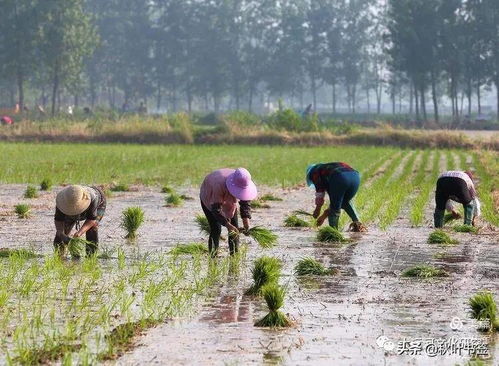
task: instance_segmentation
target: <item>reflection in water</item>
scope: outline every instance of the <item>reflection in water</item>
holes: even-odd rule
[[[200,319],[202,320],[200,321],[211,322],[218,324],[246,322],[252,321],[251,313],[252,305],[248,298],[238,294],[239,295],[224,295],[219,298],[218,303],[210,303],[210,311]]]

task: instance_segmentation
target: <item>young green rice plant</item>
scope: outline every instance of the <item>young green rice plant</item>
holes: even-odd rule
[[[49,191],[52,187],[53,184],[50,178],[44,178],[40,184],[40,190],[43,191]]]
[[[124,184],[115,184],[109,189],[113,192],[128,192],[130,190],[128,185]]]
[[[311,217],[314,215],[304,210],[296,210],[292,212],[294,213],[293,214],[298,216],[299,215]]]
[[[332,269],[328,269],[323,266],[320,262],[311,257],[305,257],[300,260],[294,268],[295,272],[298,276],[309,276],[307,275],[322,276],[334,274],[338,271]]]
[[[468,225],[464,224],[462,225],[458,225],[454,226],[454,231],[464,233],[470,233],[477,234],[479,229],[478,228],[471,225]]]
[[[82,238],[73,238],[69,241],[68,246],[68,250],[70,254],[74,259],[78,259],[86,256],[86,250],[87,246],[92,247],[96,250],[97,246],[95,243],[86,240]]]
[[[165,199],[166,205],[170,207],[177,207],[182,205],[184,201],[184,200],[181,195],[180,195],[175,192],[170,193]]]
[[[444,223],[446,224],[455,220],[461,218],[461,216],[457,217],[455,217],[452,213],[448,213],[444,215]]]
[[[202,243],[191,243],[189,244],[179,244],[170,250],[169,254],[174,255],[195,255],[204,254],[208,253],[208,248],[206,244]]]
[[[283,201],[283,199],[272,194],[266,194],[260,197],[260,201],[266,202],[267,201]]]
[[[342,233],[338,230],[330,226],[325,226],[319,230],[317,236],[317,240],[321,242],[336,243],[345,243],[349,242],[349,239],[345,238]]]
[[[36,187],[31,185],[28,185],[24,193],[24,198],[32,199],[33,198],[37,198],[38,196],[38,192]]]
[[[428,204],[431,193],[434,190],[435,182],[440,172],[440,155],[438,151],[434,151],[432,162],[430,175],[425,170],[426,176],[423,183],[419,187],[419,193],[413,200],[413,205],[411,209],[410,216],[411,223],[415,226],[420,226],[424,219],[424,214],[426,205]]]
[[[292,325],[291,319],[290,321],[287,316],[279,310],[284,304],[285,290],[276,283],[272,283],[267,285],[262,289],[262,293],[269,309],[269,313],[263,318],[255,323],[255,326],[260,327],[266,327],[275,328],[288,327]]]
[[[253,284],[246,292],[247,295],[260,295],[263,287],[268,284],[277,282],[281,274],[282,264],[280,260],[274,257],[263,256],[255,260],[252,272]]]
[[[438,229],[429,234],[428,243],[433,244],[442,244],[447,245],[456,244],[459,242],[456,240],[451,238],[445,231]]]
[[[487,321],[489,326],[489,331],[499,331],[499,320],[497,317],[497,306],[493,296],[490,291],[481,291],[469,299],[469,305],[471,312],[471,316],[475,319],[479,321]]]
[[[38,255],[32,251],[31,250],[23,249],[18,249],[0,248],[0,258],[8,258],[12,256],[14,256],[27,259],[40,257],[40,255]]]
[[[248,232],[249,236],[253,238],[262,248],[270,248],[276,245],[278,237],[275,233],[265,228],[258,226],[256,226],[249,229]]]
[[[162,187],[161,192],[162,193],[169,194],[174,193],[174,189],[170,186],[168,185],[166,185]]]
[[[422,264],[421,265],[417,265],[407,269],[402,272],[402,277],[414,277],[421,278],[425,279],[435,277],[447,277],[448,273],[444,270],[430,265]]]
[[[267,204],[262,202],[261,200],[255,200],[251,201],[250,205],[252,209],[262,209],[260,208],[266,209],[270,208],[270,205]]]
[[[29,205],[27,204],[19,204],[15,206],[15,212],[20,219],[25,219],[29,218],[31,209]]]
[[[198,214],[197,216],[196,214],[195,220],[199,228],[201,233],[205,233],[205,234],[209,235],[211,230],[210,227],[208,220],[204,215]]]
[[[310,223],[300,218],[296,215],[288,215],[284,221],[284,226],[287,227],[310,227],[311,225]]]
[[[130,207],[125,209],[122,214],[122,218],[121,227],[125,229],[127,233],[125,238],[130,239],[135,239],[137,235],[137,231],[144,221],[144,217],[145,215],[143,210],[139,207]]]

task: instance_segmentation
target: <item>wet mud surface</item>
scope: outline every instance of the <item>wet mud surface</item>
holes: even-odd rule
[[[490,365],[499,365],[499,336],[491,337],[478,331],[476,322],[469,318],[467,304],[469,297],[479,290],[489,289],[499,297],[499,231],[484,223],[479,235],[451,233],[460,243],[453,246],[442,246],[425,243],[432,229],[430,219],[433,206],[429,205],[424,226],[417,228],[411,227],[404,208],[400,216],[387,231],[378,230],[375,223],[369,225],[369,232],[364,234],[346,233],[354,242],[341,246],[315,243],[315,229],[296,229],[283,227],[283,219],[295,209],[312,210],[314,194],[306,188],[271,191],[284,202],[269,202],[271,208],[254,210],[253,224],[267,226],[280,236],[278,247],[264,251],[250,242],[247,260],[240,273],[231,276],[204,301],[193,317],[169,321],[149,331],[137,340],[137,346],[114,363],[122,365],[261,365],[446,365],[465,364],[470,358],[465,347],[457,347],[452,354],[431,356],[446,350],[424,347],[418,355],[398,354],[399,342],[425,340],[482,339],[488,347]],[[146,220],[136,244],[126,244],[128,249],[141,251],[168,250],[176,244],[202,241],[206,239],[194,223],[195,214],[202,213],[195,188],[178,189],[182,193],[195,198],[178,208],[164,208],[164,195],[156,188],[140,188],[135,192],[114,193],[108,202],[108,209],[100,229],[101,241],[106,248],[124,244],[124,232],[119,226],[120,214],[125,207],[139,205],[145,210]],[[36,251],[50,252],[53,235],[53,214],[56,189],[31,200],[21,199],[25,185],[3,185],[0,191],[0,247],[33,247]],[[266,314],[265,301],[242,295],[250,285],[252,260],[262,254],[273,255],[282,259],[284,264],[282,282],[288,292],[283,310],[296,322],[296,327],[284,330],[271,330],[256,328],[252,324]],[[340,271],[338,275],[326,277],[298,278],[292,273],[296,263],[304,256],[310,256]],[[400,273],[407,268],[424,262],[446,269],[451,276],[439,279],[421,280],[400,277]],[[21,201],[32,205],[32,217],[27,220],[18,219],[13,212],[13,206]],[[227,244],[221,243],[223,256],[227,255]]]

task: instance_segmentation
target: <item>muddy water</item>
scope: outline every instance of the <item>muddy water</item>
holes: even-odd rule
[[[156,364],[161,365],[242,365],[250,364],[282,365],[448,365],[463,364],[469,359],[464,348],[460,354],[431,357],[424,350],[418,355],[397,354],[398,343],[404,340],[480,338],[488,341],[491,365],[499,365],[499,341],[486,339],[486,335],[477,331],[477,324],[467,317],[467,299],[478,290],[490,288],[499,297],[499,234],[494,228],[486,227],[479,236],[452,233],[460,242],[459,246],[445,247],[425,244],[431,229],[429,219],[422,228],[413,228],[403,215],[384,233],[372,225],[368,234],[350,234],[355,242],[341,247],[315,244],[313,229],[290,229],[282,227],[282,219],[294,209],[312,209],[313,195],[308,189],[274,190],[285,202],[270,202],[271,208],[257,210],[254,214],[254,223],[268,226],[280,235],[279,247],[265,252],[283,259],[284,275],[281,282],[288,290],[284,311],[297,322],[294,328],[278,331],[255,328],[252,324],[267,312],[263,301],[242,295],[250,283],[251,260],[263,252],[252,243],[249,247],[248,264],[221,285],[199,308],[196,316],[168,322],[151,330],[138,339],[136,347],[116,363],[126,365]],[[182,208],[163,208],[164,195],[153,189],[141,188],[137,192],[117,193],[110,199],[106,216],[101,227],[102,242],[107,246],[122,245],[123,232],[119,227],[119,215],[126,206],[139,205],[144,208],[147,218],[137,243],[127,247],[144,251],[168,249],[177,243],[204,240],[193,222],[194,215],[201,212],[198,201],[187,201]],[[0,247],[17,247],[30,245],[48,252],[53,233],[53,202],[55,193],[48,193],[35,200],[27,200],[33,207],[33,217],[27,221],[18,219],[11,213],[13,205],[20,200],[24,186],[2,186],[0,197]],[[311,256],[340,270],[340,275],[324,278],[298,279],[292,274],[294,265],[303,256]],[[443,267],[450,273],[450,277],[425,281],[400,278],[400,272],[413,265],[426,262]],[[385,349],[376,343],[380,335],[394,343],[384,343]],[[186,189],[180,192],[196,198],[196,190]],[[450,322],[455,316],[461,320],[451,326]],[[403,208],[401,215],[406,214],[409,209]]]

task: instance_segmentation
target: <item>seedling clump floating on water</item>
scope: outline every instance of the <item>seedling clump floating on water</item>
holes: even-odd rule
[[[260,327],[270,327],[274,328],[283,327],[288,327],[292,325],[292,322],[288,319],[286,315],[279,310],[284,304],[285,290],[276,283],[273,283],[268,285],[263,288],[262,293],[269,309],[269,313],[263,318],[255,323],[255,326]]]
[[[122,216],[122,220],[121,225],[127,232],[125,238],[130,239],[135,239],[137,235],[137,231],[139,227],[143,224],[144,220],[144,211],[139,207],[129,207],[123,211]]]
[[[447,233],[442,230],[436,230],[430,234],[428,239],[428,243],[435,244],[458,244],[457,240],[452,239]]]
[[[249,236],[253,238],[262,248],[270,248],[274,246],[277,242],[278,236],[269,230],[259,226],[251,227],[248,232]]]
[[[252,270],[253,285],[247,290],[246,294],[251,295],[260,295],[263,287],[268,284],[272,283],[277,282],[281,274],[282,264],[280,260],[273,257],[263,256],[255,260],[253,269]]]
[[[40,190],[45,191],[49,191],[52,187],[52,182],[50,178],[44,178],[40,184]]]
[[[422,278],[441,277],[445,277],[449,275],[445,270],[434,267],[430,265],[426,265],[417,265],[413,267],[407,269],[402,272],[402,277],[413,277]]]
[[[330,226],[327,226],[320,229],[317,235],[317,240],[321,242],[341,243],[345,243],[350,241],[344,237],[343,234],[336,229]]]
[[[167,205],[167,206],[176,207],[180,206],[183,204],[184,200],[181,195],[178,194],[174,192],[173,192],[167,196],[165,200]]]
[[[38,197],[38,193],[36,187],[29,185],[26,189],[24,195],[24,197],[29,199],[33,198],[37,198]]]
[[[264,201],[262,202],[269,201],[283,201],[282,198],[276,196],[271,194],[264,194],[260,199],[260,201]]]
[[[464,225],[458,225],[454,226],[454,230],[457,232],[466,233],[470,233],[477,234],[479,229],[471,225],[462,224]]]
[[[30,215],[30,206],[27,204],[19,204],[15,206],[15,212],[20,219],[27,219]]]
[[[487,321],[489,326],[488,331],[492,332],[495,331],[499,331],[499,320],[497,317],[497,306],[495,301],[491,292],[487,291],[482,291],[470,298],[469,303],[471,314],[473,318],[479,321]]]
[[[287,216],[284,222],[284,226],[289,227],[309,227],[311,226],[310,223],[300,218],[296,215],[291,215]]]
[[[208,253],[208,246],[202,243],[191,243],[189,244],[179,244],[170,250],[169,254],[174,255],[193,255],[204,254]]]
[[[299,276],[303,276],[312,275],[318,276],[331,275],[337,272],[333,269],[329,269],[325,268],[322,264],[313,258],[309,257],[305,257],[298,262],[294,269],[296,274]]]

